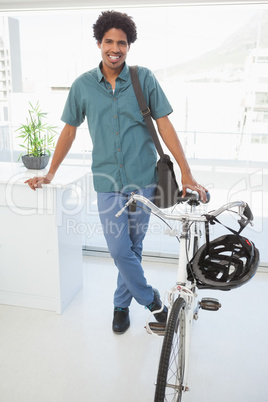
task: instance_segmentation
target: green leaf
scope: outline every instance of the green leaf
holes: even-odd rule
[[[29,115],[29,118],[26,118],[26,124],[22,124],[14,131],[20,134],[16,137],[22,139],[24,144],[26,141],[28,146],[21,144],[19,145],[23,147],[28,150],[28,154],[31,154],[35,156],[41,156],[47,149],[47,152],[53,151],[55,148],[55,142],[53,141],[55,136],[57,127],[50,125],[47,123],[43,123],[43,119],[47,118],[47,113],[41,111],[40,105],[38,100],[35,106],[30,102],[29,103],[30,107],[28,111]]]

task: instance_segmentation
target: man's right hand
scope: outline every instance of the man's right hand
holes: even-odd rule
[[[66,124],[65,125],[61,133],[56,146],[49,171],[47,175],[38,177],[34,177],[25,181],[34,192],[38,188],[42,188],[42,184],[49,184],[52,180],[58,168],[70,149],[74,140],[76,136],[77,127]]]
[[[42,185],[45,184],[49,184],[53,178],[53,175],[47,174],[49,175],[44,176],[34,177],[25,181],[25,183],[27,183],[31,189],[35,191],[38,188],[42,188]]]

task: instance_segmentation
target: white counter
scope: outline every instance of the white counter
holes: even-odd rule
[[[46,169],[38,171],[28,170],[20,163],[14,163],[0,162],[0,303],[5,304],[50,310],[62,313],[67,306],[82,287],[82,246],[81,237],[72,232],[68,233],[68,219],[80,221],[80,216],[83,206],[83,183],[86,173],[83,168],[71,166],[64,166],[60,167],[52,183],[34,191],[30,189],[28,185],[23,183],[29,178],[47,173]]]

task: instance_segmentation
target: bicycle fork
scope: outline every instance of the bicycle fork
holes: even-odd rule
[[[188,385],[188,380],[189,362],[191,341],[193,320],[195,313],[195,300],[197,296],[192,288],[192,284],[187,278],[187,268],[188,262],[192,257],[195,251],[196,243],[198,234],[196,231],[197,229],[195,224],[189,228],[189,222],[185,221],[182,226],[182,230],[180,238],[180,253],[178,266],[177,281],[177,289],[180,297],[182,297],[185,301],[185,328],[184,335],[185,333],[184,346],[184,371],[182,387],[182,392],[185,392],[189,390]],[[189,229],[191,230],[191,240],[189,249],[187,248],[187,244]]]
[[[185,312],[185,327],[186,325],[185,334],[185,370],[184,375],[183,384],[182,388],[183,392],[189,391],[188,382],[189,363],[190,357],[191,338],[192,336],[192,328],[194,316],[194,300],[195,296],[193,295],[192,301],[187,303],[185,307],[186,311]]]

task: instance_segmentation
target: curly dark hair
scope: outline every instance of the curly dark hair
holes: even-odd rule
[[[132,18],[125,13],[118,12],[114,11],[105,11],[99,16],[96,22],[93,27],[94,36],[98,43],[101,43],[103,37],[106,32],[113,28],[120,29],[126,33],[127,37],[128,44],[134,43],[137,38],[137,33],[136,26]]]

